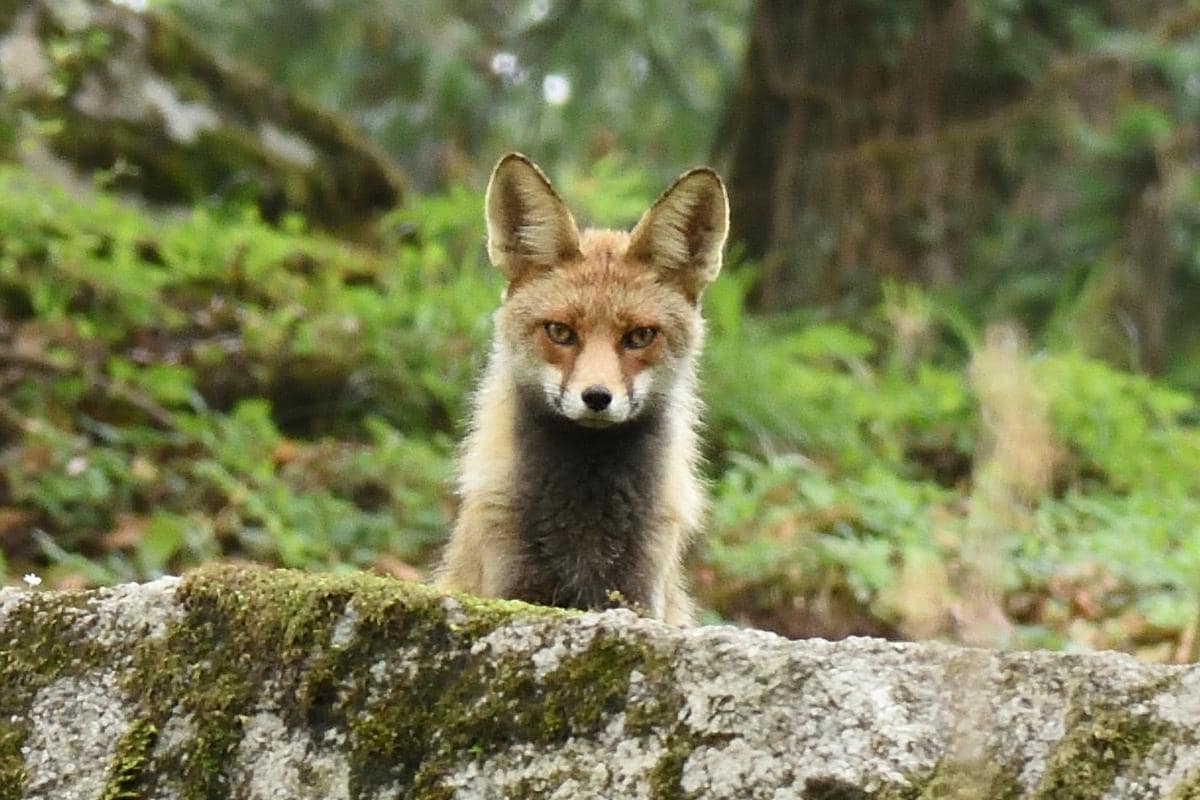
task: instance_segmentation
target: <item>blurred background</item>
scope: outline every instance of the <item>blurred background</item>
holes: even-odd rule
[[[502,283],[483,256],[482,188],[497,157],[515,148],[542,164],[585,224],[627,227],[679,171],[702,162],[717,166],[729,184],[734,228],[725,271],[704,299],[711,332],[704,368],[712,504],[709,529],[693,550],[691,576],[707,617],[802,636],[875,635],[1009,647],[1118,648],[1155,661],[1196,661],[1200,646],[1200,1],[1054,2],[1047,0],[411,0],[124,0],[0,0],[0,576],[74,588],[150,578],[221,558],[316,570],[364,569],[421,580],[453,520],[452,459]]]

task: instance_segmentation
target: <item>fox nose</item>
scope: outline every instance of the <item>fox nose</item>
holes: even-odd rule
[[[606,387],[599,385],[593,385],[584,390],[580,396],[587,408],[594,412],[599,412],[604,410],[611,404],[612,398],[612,394]]]

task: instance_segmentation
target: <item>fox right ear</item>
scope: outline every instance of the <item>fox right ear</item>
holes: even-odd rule
[[[659,198],[643,216],[631,233],[628,251],[632,257],[645,263],[682,289],[695,302],[705,287],[717,277],[722,263],[722,253],[728,231],[729,219],[728,201],[723,183],[715,172],[708,168],[698,168],[683,174]]]
[[[548,270],[560,263],[580,258],[579,234],[573,217],[540,169],[520,153],[510,153],[499,161],[492,174],[486,192],[486,213],[489,257],[493,264],[511,283]]]

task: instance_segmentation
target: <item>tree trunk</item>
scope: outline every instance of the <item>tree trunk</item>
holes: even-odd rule
[[[885,14],[858,0],[812,1],[760,0],[754,5],[746,67],[731,107],[726,146],[735,239],[745,242],[749,256],[763,260],[763,274],[753,299],[764,309],[833,302],[883,275],[941,283],[954,279],[954,251],[962,243],[950,234],[947,204],[971,182],[972,166],[955,141],[938,139],[953,119],[943,108],[957,47],[969,25],[968,4],[962,0],[926,0],[905,14]]]
[[[1121,253],[1130,263],[1097,312],[1104,324],[1079,332],[1085,348],[1108,353],[1113,338],[1125,349],[1120,360],[1156,371],[1167,365],[1173,277],[1182,261],[1167,243],[1173,212],[1162,199],[1187,196],[1160,181],[1135,186],[1094,143],[1089,150],[1081,131],[1093,130],[1092,141],[1112,135],[1121,114],[1139,102],[1171,115],[1172,101],[1151,69],[1134,56],[1077,42],[1068,13],[1034,2],[989,8],[963,0],[925,0],[888,4],[860,0],[755,0],[743,76],[732,98],[720,145],[730,184],[733,236],[762,267],[752,299],[759,311],[822,305],[853,309],[877,299],[884,279],[955,289],[959,297],[979,300],[984,313],[1016,316],[1027,325],[1044,325],[1072,290],[1070,270],[1082,264],[1099,269],[1095,252]],[[1098,1],[1074,5],[1072,14],[1089,15],[1092,24],[1182,50],[1200,27],[1200,14],[1177,3],[1116,4]],[[1196,156],[1180,122],[1180,148],[1159,147],[1162,176],[1183,172]],[[1088,207],[1099,180],[1132,211]],[[1029,293],[1005,305],[996,295],[1014,296]],[[1125,91],[1117,96],[1112,76]]]

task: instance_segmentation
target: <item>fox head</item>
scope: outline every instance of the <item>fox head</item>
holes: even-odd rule
[[[690,384],[704,331],[698,305],[704,288],[719,274],[728,226],[728,205],[723,183],[711,168],[694,169],[680,176],[645,213],[630,233],[594,229],[579,233],[573,217],[541,170],[524,156],[512,153],[499,160],[485,193],[489,257],[508,282],[497,318],[496,357],[502,358],[524,395],[534,397],[548,411],[585,427],[602,428],[628,422],[669,401],[677,387]]]

